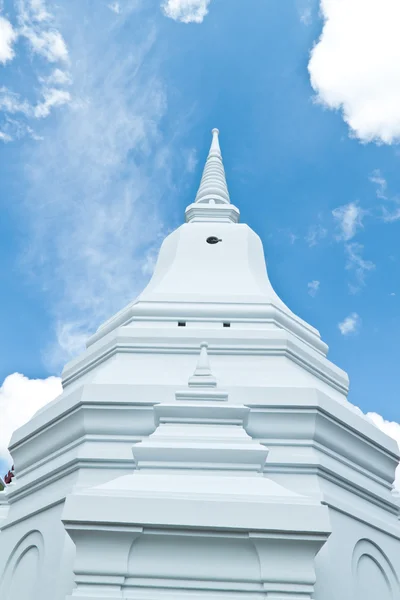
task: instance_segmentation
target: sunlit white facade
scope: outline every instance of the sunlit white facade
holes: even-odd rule
[[[164,240],[151,282],[138,298],[99,328],[88,342],[87,350],[63,369],[63,394],[43,409],[13,435],[11,447],[16,476],[0,495],[0,596],[2,600],[86,600],[91,599],[203,600],[398,600],[400,596],[400,526],[398,501],[391,491],[399,456],[396,443],[376,428],[347,402],[348,376],[326,358],[328,348],[316,330],[290,311],[275,293],[268,278],[261,239],[245,224],[239,224],[239,211],[230,201],[216,129],[196,200],[186,208],[185,223]]]

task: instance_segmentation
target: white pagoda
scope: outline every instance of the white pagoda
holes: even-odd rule
[[[275,293],[268,278],[261,238],[239,221],[239,211],[230,201],[218,138],[216,128],[196,200],[186,208],[185,223],[164,240],[151,282],[137,299],[100,327],[81,356],[69,363],[63,371],[63,393],[14,433],[10,447],[16,472],[0,496],[0,600],[311,600],[400,600],[400,539],[399,502],[391,490],[399,457],[396,443],[363,417],[347,400],[348,376],[326,358],[328,348],[317,331],[290,311]]]

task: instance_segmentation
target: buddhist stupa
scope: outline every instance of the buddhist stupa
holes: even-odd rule
[[[268,277],[262,243],[256,232],[240,222],[240,211],[231,201],[222,159],[218,129],[212,129],[212,141],[198,192],[185,211],[185,222],[163,241],[151,282],[135,300],[101,326],[88,341],[86,351],[63,369],[63,394],[39,411],[29,422],[14,433],[10,446],[15,468],[0,495],[0,599],[5,600],[264,600],[400,600],[400,506],[392,487],[399,455],[396,443],[380,431],[347,401],[348,375],[327,359],[328,348],[317,330],[292,312],[276,294]]]

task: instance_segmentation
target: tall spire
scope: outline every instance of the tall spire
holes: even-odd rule
[[[196,196],[195,201],[208,204],[221,203],[230,203],[230,199],[228,190],[219,142],[219,130],[215,128],[212,131],[212,142],[202,177],[199,189]]]
[[[212,141],[200,184],[194,203],[190,204],[187,208],[185,213],[187,222],[214,222],[237,223],[239,220],[239,210],[231,204],[226,179],[219,142],[219,130],[215,128],[212,131]]]

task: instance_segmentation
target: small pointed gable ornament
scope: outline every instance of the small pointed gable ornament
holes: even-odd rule
[[[214,388],[217,386],[217,382],[216,378],[212,374],[207,350],[208,350],[208,342],[202,342],[200,348],[200,353],[194,374],[189,378],[188,384],[189,388]]]

